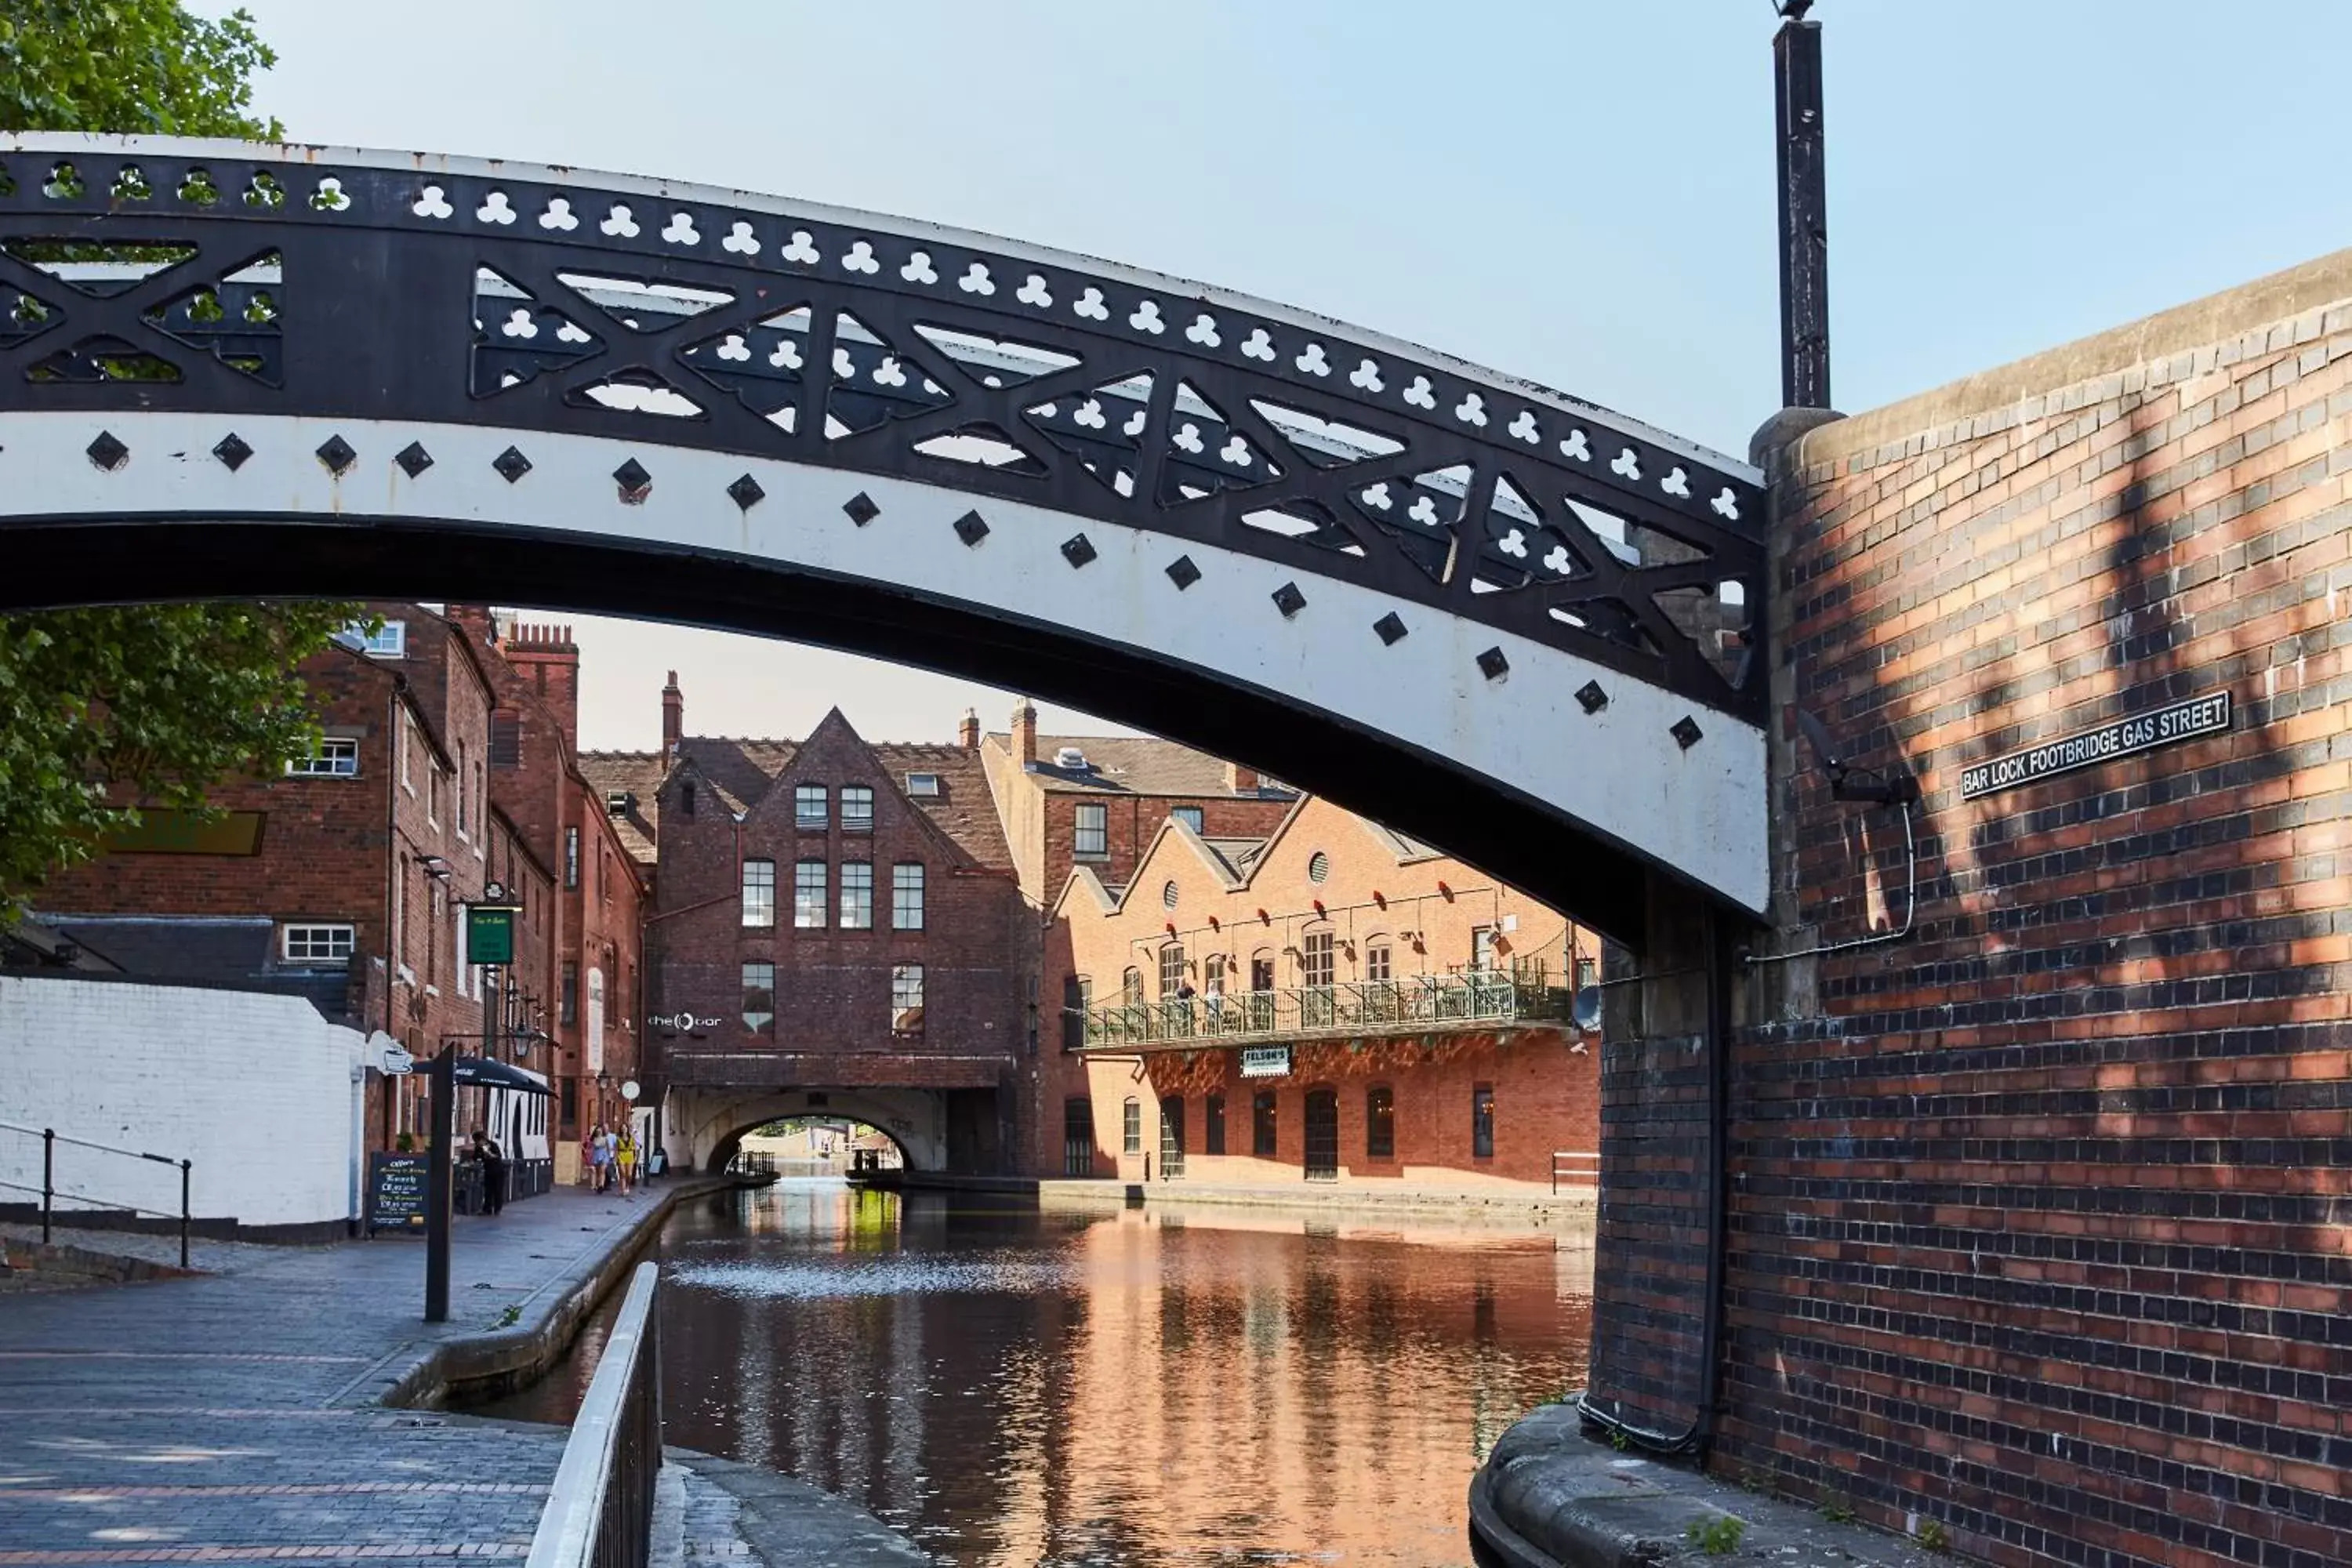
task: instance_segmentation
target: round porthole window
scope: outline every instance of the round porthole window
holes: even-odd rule
[[[1176,909],[1179,900],[1179,890],[1177,883],[1171,879],[1164,885],[1162,896],[1164,908],[1171,910]]]
[[[1329,874],[1329,865],[1328,855],[1318,850],[1310,857],[1307,872],[1311,882],[1320,884],[1326,881]]]

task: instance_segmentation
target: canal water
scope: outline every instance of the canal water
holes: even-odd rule
[[[858,1502],[950,1563],[993,1568],[1304,1563],[1421,1567],[1467,1563],[1465,1492],[1476,1463],[1515,1417],[1579,1384],[1586,1366],[1592,1257],[1589,1226],[1564,1230],[1432,1219],[1209,1207],[1045,1212],[961,1195],[855,1191],[835,1181],[789,1182],[688,1205],[664,1228],[663,1370],[668,1441],[788,1472]],[[606,1319],[599,1317],[569,1362],[537,1386],[481,1413],[567,1422],[593,1370]]]

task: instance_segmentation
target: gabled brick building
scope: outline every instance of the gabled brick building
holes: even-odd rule
[[[664,700],[665,744],[661,752],[595,753],[584,760],[636,854],[652,858],[658,906],[647,920],[648,1005],[656,1047],[652,1071],[688,1140],[701,1151],[700,1125],[749,1096],[792,1110],[825,1107],[836,1094],[908,1090],[936,1096],[940,1126],[892,1128],[962,1169],[1000,1169],[1015,1139],[1009,1119],[1015,1075],[1034,1049],[1035,932],[976,752],[960,744],[868,744],[835,710],[803,742],[684,736],[683,699],[673,679]]]
[[[1045,931],[1045,989],[1061,1001],[1061,1030],[1028,1117],[1034,1173],[1264,1187],[1318,1182],[1470,1191],[1503,1184],[1550,1184],[1558,1152],[1565,1180],[1584,1188],[1597,1167],[1599,1053],[1564,1016],[1570,991],[1597,979],[1600,942],[1545,906],[1446,856],[1317,797],[1297,800],[1268,836],[1202,836],[1185,816],[1168,817],[1118,889],[1083,863],[1066,879]]]

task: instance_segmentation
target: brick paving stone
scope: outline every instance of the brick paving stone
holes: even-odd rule
[[[11,1297],[0,1319],[0,1568],[17,1563],[362,1562],[388,1566],[524,1557],[561,1451],[562,1430],[428,1412],[393,1412],[362,1404],[376,1374],[446,1340],[491,1330],[510,1305],[527,1326],[551,1311],[570,1270],[616,1244],[649,1202],[565,1191],[514,1205],[498,1218],[457,1221],[450,1324],[422,1323],[423,1247],[409,1237],[301,1248],[214,1244],[196,1260],[219,1271],[198,1277]]]

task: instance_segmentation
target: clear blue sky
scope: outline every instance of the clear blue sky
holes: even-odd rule
[[[298,139],[497,155],[685,178],[928,218],[1112,258],[1298,304],[1523,374],[1737,454],[1778,400],[1770,1],[1202,0],[1186,5],[1074,0],[677,0],[666,5],[552,0],[246,0],[282,61],[259,95]],[[2352,244],[2338,71],[2352,53],[2352,5],[2326,0],[1819,0],[1825,36],[1833,368],[1838,405],[1853,412]],[[1002,696],[846,659],[668,628],[596,627],[590,637],[590,744],[652,744],[662,668],[679,667],[697,730],[801,733],[836,699],[869,734],[943,737],[968,700],[1002,728]]]

